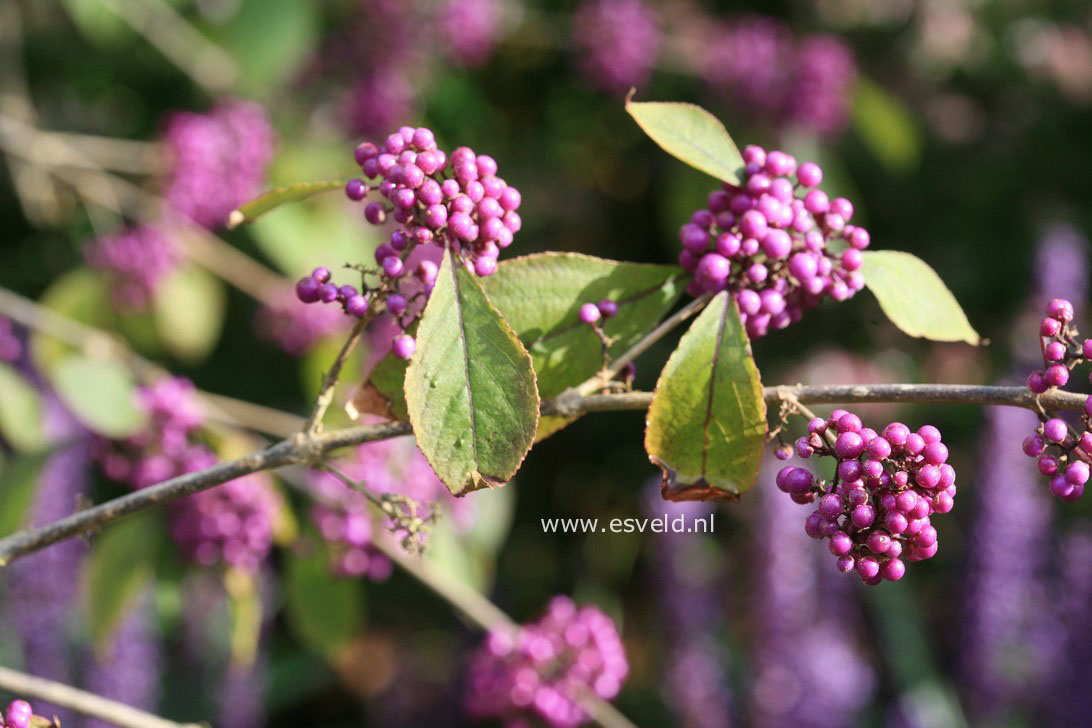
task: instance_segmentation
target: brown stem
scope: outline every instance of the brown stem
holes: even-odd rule
[[[340,448],[410,434],[410,426],[401,422],[344,428],[307,437],[299,434],[246,456],[172,479],[76,513],[53,523],[28,531],[22,531],[0,540],[0,565],[63,540],[87,533],[125,516],[207,489],[244,475],[289,465],[315,462],[325,453]],[[886,384],[882,385],[800,385],[763,388],[766,401],[775,404],[789,397],[811,404],[892,403],[920,403],[1011,406],[1034,410],[1037,399],[1052,411],[1083,412],[1086,395],[1055,390],[1036,397],[1024,387],[1006,386],[919,384]],[[647,392],[630,392],[621,394],[574,395],[543,402],[543,413],[571,417],[597,412],[647,409],[653,395]]]
[[[23,697],[42,700],[74,711],[84,715],[102,720],[124,728],[208,728],[199,724],[174,722],[103,697],[60,683],[26,674],[4,667],[0,667],[0,688]]]

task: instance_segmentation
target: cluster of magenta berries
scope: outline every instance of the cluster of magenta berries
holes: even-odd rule
[[[824,175],[816,163],[798,164],[794,157],[784,152],[749,145],[742,151],[745,165],[739,186],[727,183],[709,195],[706,208],[696,211],[680,230],[680,266],[695,275],[688,290],[692,295],[725,290],[733,291],[749,336],[755,338],[799,320],[804,311],[827,297],[842,302],[863,288],[862,253],[871,241],[867,229],[851,224],[855,208],[849,200],[839,197],[832,199],[818,187]]]
[[[405,332],[420,314],[438,276],[437,254],[450,249],[474,275],[487,276],[495,272],[500,251],[508,247],[521,227],[519,191],[497,176],[497,162],[489,155],[479,155],[467,147],[458,147],[449,156],[437,147],[433,132],[426,128],[403,127],[379,145],[364,141],[354,153],[365,179],[351,179],[346,186],[346,194],[352,201],[365,201],[364,218],[373,225],[382,225],[391,220],[398,226],[374,252],[378,270],[361,268],[362,274],[374,273],[381,280],[378,286],[361,291],[331,283],[328,269],[320,268],[297,283],[297,295],[304,303],[340,303],[347,314],[363,318],[371,310],[388,312]],[[413,337],[404,333],[393,339],[392,351],[407,360],[416,349]]]
[[[1071,502],[1080,498],[1090,477],[1089,463],[1092,459],[1092,395],[1085,402],[1082,433],[1074,432],[1066,421],[1058,417],[1045,417],[1036,432],[1023,440],[1023,451],[1030,457],[1037,458],[1038,471],[1049,480],[1051,492],[1063,500]],[[1042,394],[1052,387],[1062,387],[1069,382],[1071,370],[1076,366],[1092,359],[1092,339],[1080,340],[1074,322],[1074,309],[1072,303],[1064,299],[1053,299],[1048,304],[1039,331],[1044,368],[1032,372],[1027,379],[1028,388],[1034,393]]]
[[[216,454],[201,440],[200,431],[205,423],[205,415],[193,384],[185,378],[165,377],[137,390],[137,405],[147,416],[148,423],[139,433],[121,440],[95,439],[90,452],[109,479],[141,489],[181,475],[209,468],[219,462]],[[171,535],[182,551],[201,565],[211,566],[221,561],[230,566],[254,572],[273,547],[272,526],[281,505],[264,476],[251,475],[228,482],[216,488],[194,494],[173,503],[171,514]]]
[[[905,563],[931,558],[938,550],[937,532],[929,518],[952,510],[956,490],[954,469],[947,463],[948,451],[937,428],[927,424],[914,432],[900,422],[889,423],[880,434],[864,426],[857,415],[838,409],[828,419],[816,418],[808,423],[808,435],[797,440],[794,447],[798,457],[829,456],[838,459],[834,480],[829,484],[819,480],[806,468],[786,466],[777,473],[776,486],[799,504],[816,504],[816,510],[805,519],[805,530],[809,537],[826,540],[841,572],[855,571],[866,584],[874,585],[883,580],[900,580],[905,572]]]
[[[30,728],[34,715],[32,706],[25,700],[18,699],[11,702],[7,707],[0,722],[0,728]]]
[[[535,719],[555,728],[567,728],[588,723],[591,719],[581,706],[581,697],[589,693],[608,701],[617,695],[629,669],[623,645],[613,620],[593,606],[577,607],[569,597],[554,597],[541,621],[520,627],[516,635],[492,631],[470,664],[467,703],[468,711],[476,718],[496,717],[507,726],[528,726]]]

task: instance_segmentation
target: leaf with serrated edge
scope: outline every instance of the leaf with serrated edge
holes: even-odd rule
[[[244,204],[229,214],[227,224],[228,229],[233,229],[243,224],[251,223],[266,213],[283,205],[300,201],[322,193],[342,189],[346,186],[346,181],[333,181],[309,182],[296,183],[275,188]]]
[[[711,301],[684,335],[662,371],[648,412],[645,445],[651,461],[663,470],[662,493],[667,500],[738,500],[738,494],[748,489],[757,476],[767,433],[766,408],[758,372],[734,300],[723,291]]]
[[[886,316],[902,331],[912,336],[945,342],[962,341],[974,345],[980,344],[981,339],[969,322],[959,303],[935,271],[926,263],[908,252],[885,251],[864,251],[861,270],[868,288],[876,297]]]
[[[472,490],[504,485],[516,472],[533,443],[539,415],[539,399],[531,357],[497,309],[490,302],[476,278],[449,252],[445,257],[417,331],[417,349],[407,369],[404,386],[409,417],[419,446],[437,475],[456,496]]]
[[[626,110],[648,136],[667,152],[694,168],[722,181],[738,185],[740,181],[739,174],[744,165],[741,154],[721,122],[706,110],[694,104],[675,102],[634,102],[627,99]]]

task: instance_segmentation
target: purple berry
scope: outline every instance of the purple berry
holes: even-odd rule
[[[405,360],[410,359],[416,349],[416,343],[414,338],[406,334],[402,334],[394,338],[392,345],[392,351],[396,357]]]
[[[586,324],[593,324],[599,320],[601,316],[599,308],[595,304],[587,303],[581,306],[579,310],[579,317],[581,321]]]

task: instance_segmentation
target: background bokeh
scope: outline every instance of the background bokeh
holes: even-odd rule
[[[130,349],[209,392],[304,415],[346,324],[292,302],[288,286],[315,266],[370,260],[380,235],[341,194],[319,197],[232,232],[220,223],[236,204],[272,184],[350,177],[357,142],[381,139],[402,124],[430,126],[445,149],[464,144],[498,159],[501,175],[523,193],[523,228],[502,258],[554,249],[642,262],[674,262],[678,228],[716,183],[660,151],[623,112],[623,97],[698,102],[721,118],[737,143],[773,146],[824,165],[824,189],[852,198],[876,249],[911,250],[939,271],[989,345],[977,348],[912,340],[888,323],[869,293],[808,312],[802,322],[757,341],[753,349],[765,383],[949,382],[1018,384],[1037,363],[1036,316],[1050,297],[1066,295],[1085,311],[1092,205],[1092,16],[1087,3],[1022,0],[805,0],[765,3],[616,0],[349,0],[317,4],[308,0],[0,0],[0,285],[72,318],[118,333]],[[631,669],[616,705],[640,726],[1087,726],[1092,705],[1084,680],[1092,658],[1092,525],[1088,502],[1057,503],[1018,447],[1036,421],[1031,413],[956,406],[876,406],[858,410],[872,427],[893,419],[941,427],[959,477],[956,510],[939,525],[941,552],[896,582],[870,589],[836,572],[824,546],[803,535],[804,509],[773,489],[771,465],[740,503],[716,507],[713,535],[545,534],[539,519],[672,515],[678,508],[659,500],[636,412],[588,416],[535,447],[512,484],[447,509],[428,556],[488,595],[518,621],[536,620],[554,594],[597,606],[617,621]],[[0,662],[92,689],[169,716],[226,726],[471,725],[463,707],[468,663],[482,636],[420,585],[379,559],[363,576],[340,580],[308,561],[322,548],[310,499],[322,486],[306,473],[255,479],[275,549],[243,575],[170,546],[131,580],[121,613],[105,619],[94,605],[96,562],[130,575],[124,555],[96,561],[83,541],[57,545],[0,574]],[[46,435],[40,442],[7,419],[1,431],[0,508],[41,523],[126,489],[104,466],[103,446],[50,390],[49,365],[64,353],[25,326],[0,320],[0,358],[42,397]],[[223,458],[259,446],[263,435],[216,420],[201,446]],[[638,364],[637,388],[650,389],[676,338],[659,343]],[[372,456],[397,492],[414,457],[397,449]],[[358,617],[329,627],[337,616],[307,614],[309,602],[338,604]],[[375,336],[355,370],[362,374],[384,344]],[[64,726],[90,725],[64,713]]]

